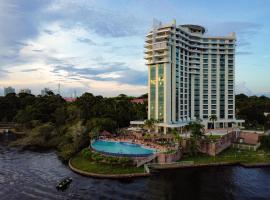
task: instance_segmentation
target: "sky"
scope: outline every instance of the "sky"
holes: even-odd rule
[[[249,1],[245,0],[203,0],[191,0],[187,1],[181,0],[133,0],[0,0],[0,87],[13,86],[17,91],[21,88],[30,88],[34,94],[39,94],[41,89],[47,87],[55,91],[60,83],[61,95],[70,96],[76,91],[77,95],[87,92],[105,96],[113,96],[123,93],[130,95],[137,96],[147,92],[147,69],[143,56],[145,35],[151,28],[154,18],[166,24],[176,19],[177,24],[198,24],[206,27],[208,35],[218,36],[236,32],[237,36],[236,63],[236,92],[251,95],[270,95],[270,15],[270,0],[264,0]],[[0,95],[4,93],[1,88]]]

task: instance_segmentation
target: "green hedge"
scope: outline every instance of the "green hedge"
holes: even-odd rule
[[[97,152],[92,151],[88,148],[84,148],[80,153],[81,156],[86,159],[90,161],[92,161],[96,163],[101,163],[113,165],[130,166],[134,163],[133,162],[132,159],[124,157],[117,157],[104,155]]]

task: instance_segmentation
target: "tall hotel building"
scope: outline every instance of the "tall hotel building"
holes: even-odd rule
[[[217,37],[205,36],[205,28],[197,25],[176,25],[175,20],[172,24],[164,25],[158,24],[153,26],[153,29],[146,35],[145,54],[146,63],[148,67],[148,103],[148,119],[152,118],[158,120],[158,126],[168,128],[182,127],[192,120],[201,119],[206,128],[210,128],[212,125],[209,118],[212,114],[218,117],[214,127],[223,128],[232,127],[234,123],[241,123],[243,120],[236,120],[235,115],[235,44],[236,38],[235,33],[222,37]]]

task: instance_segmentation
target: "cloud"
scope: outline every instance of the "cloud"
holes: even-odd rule
[[[243,36],[250,36],[254,35],[258,32],[259,32],[262,27],[263,27],[261,24],[257,23],[241,21],[228,21],[226,22],[212,23],[208,25],[208,34],[222,35],[231,33],[232,32],[236,32],[238,35]]]
[[[39,70],[41,68],[35,68],[33,69],[24,69],[20,71],[22,72],[34,72]]]
[[[250,96],[254,94],[254,92],[246,86],[246,82],[243,82],[236,84],[235,89],[236,94],[240,94],[242,93],[247,95]]]
[[[147,72],[145,71],[140,71],[132,69],[126,66],[125,67],[125,63],[118,62],[112,63],[108,63],[104,62],[99,64],[101,65],[97,68],[79,68],[71,65],[65,66],[55,66],[54,68],[51,72],[57,75],[57,76],[75,80],[82,80],[84,79],[100,81],[115,81],[121,84],[144,85],[148,84],[147,83]]]
[[[7,1],[0,1],[0,31],[0,56],[11,56],[14,58],[18,56],[18,52],[22,47],[28,45],[24,41],[30,38],[37,36],[39,32],[38,30],[38,26],[40,18],[39,17],[41,14],[44,7],[52,1],[39,1],[39,3],[33,3],[32,1],[24,0],[17,1],[15,0],[11,0]],[[8,63],[8,60],[4,61]]]
[[[44,32],[50,35],[52,35],[54,32],[50,30],[45,29]]]
[[[65,27],[68,28],[78,23],[83,26],[88,28],[90,30],[94,31],[101,36],[120,37],[132,36],[136,35],[140,33],[140,29],[138,29],[140,22],[135,16],[124,13],[114,12],[97,6],[94,1],[69,1],[59,0],[61,1],[56,1],[48,7],[47,12],[55,19],[60,20],[65,22]]]
[[[237,50],[236,55],[252,55],[253,53],[254,52],[246,51],[238,51]]]
[[[85,43],[91,45],[95,45],[97,44],[90,39],[88,38],[78,38],[77,40],[82,43]]]
[[[36,52],[43,52],[43,50],[39,49],[34,49],[31,51]]]
[[[237,54],[240,55],[249,55],[253,53],[245,50],[245,49],[250,48],[251,42],[250,42],[253,36],[257,34],[263,27],[264,26],[258,23],[257,23],[241,21],[229,21],[227,22],[214,23],[209,25],[208,34],[221,35],[227,35],[232,32],[235,32],[236,34],[237,39],[236,44],[237,42],[237,48],[242,50]]]

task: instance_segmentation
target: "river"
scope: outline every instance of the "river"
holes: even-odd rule
[[[247,169],[240,167],[224,167],[193,169],[182,169],[170,171],[165,171],[146,178],[140,178],[124,181],[90,178],[81,176],[69,170],[67,166],[57,159],[55,152],[43,152],[21,151],[7,146],[7,141],[11,140],[10,136],[0,136],[0,199],[7,200],[19,199],[20,200],[43,199],[112,199],[118,200],[125,199],[164,199],[168,200],[172,199],[187,200],[185,199],[208,200],[231,200],[235,199],[246,200],[270,200],[270,168],[259,168]],[[73,181],[68,189],[63,192],[55,190],[55,187],[59,180],[65,177],[72,177]]]

